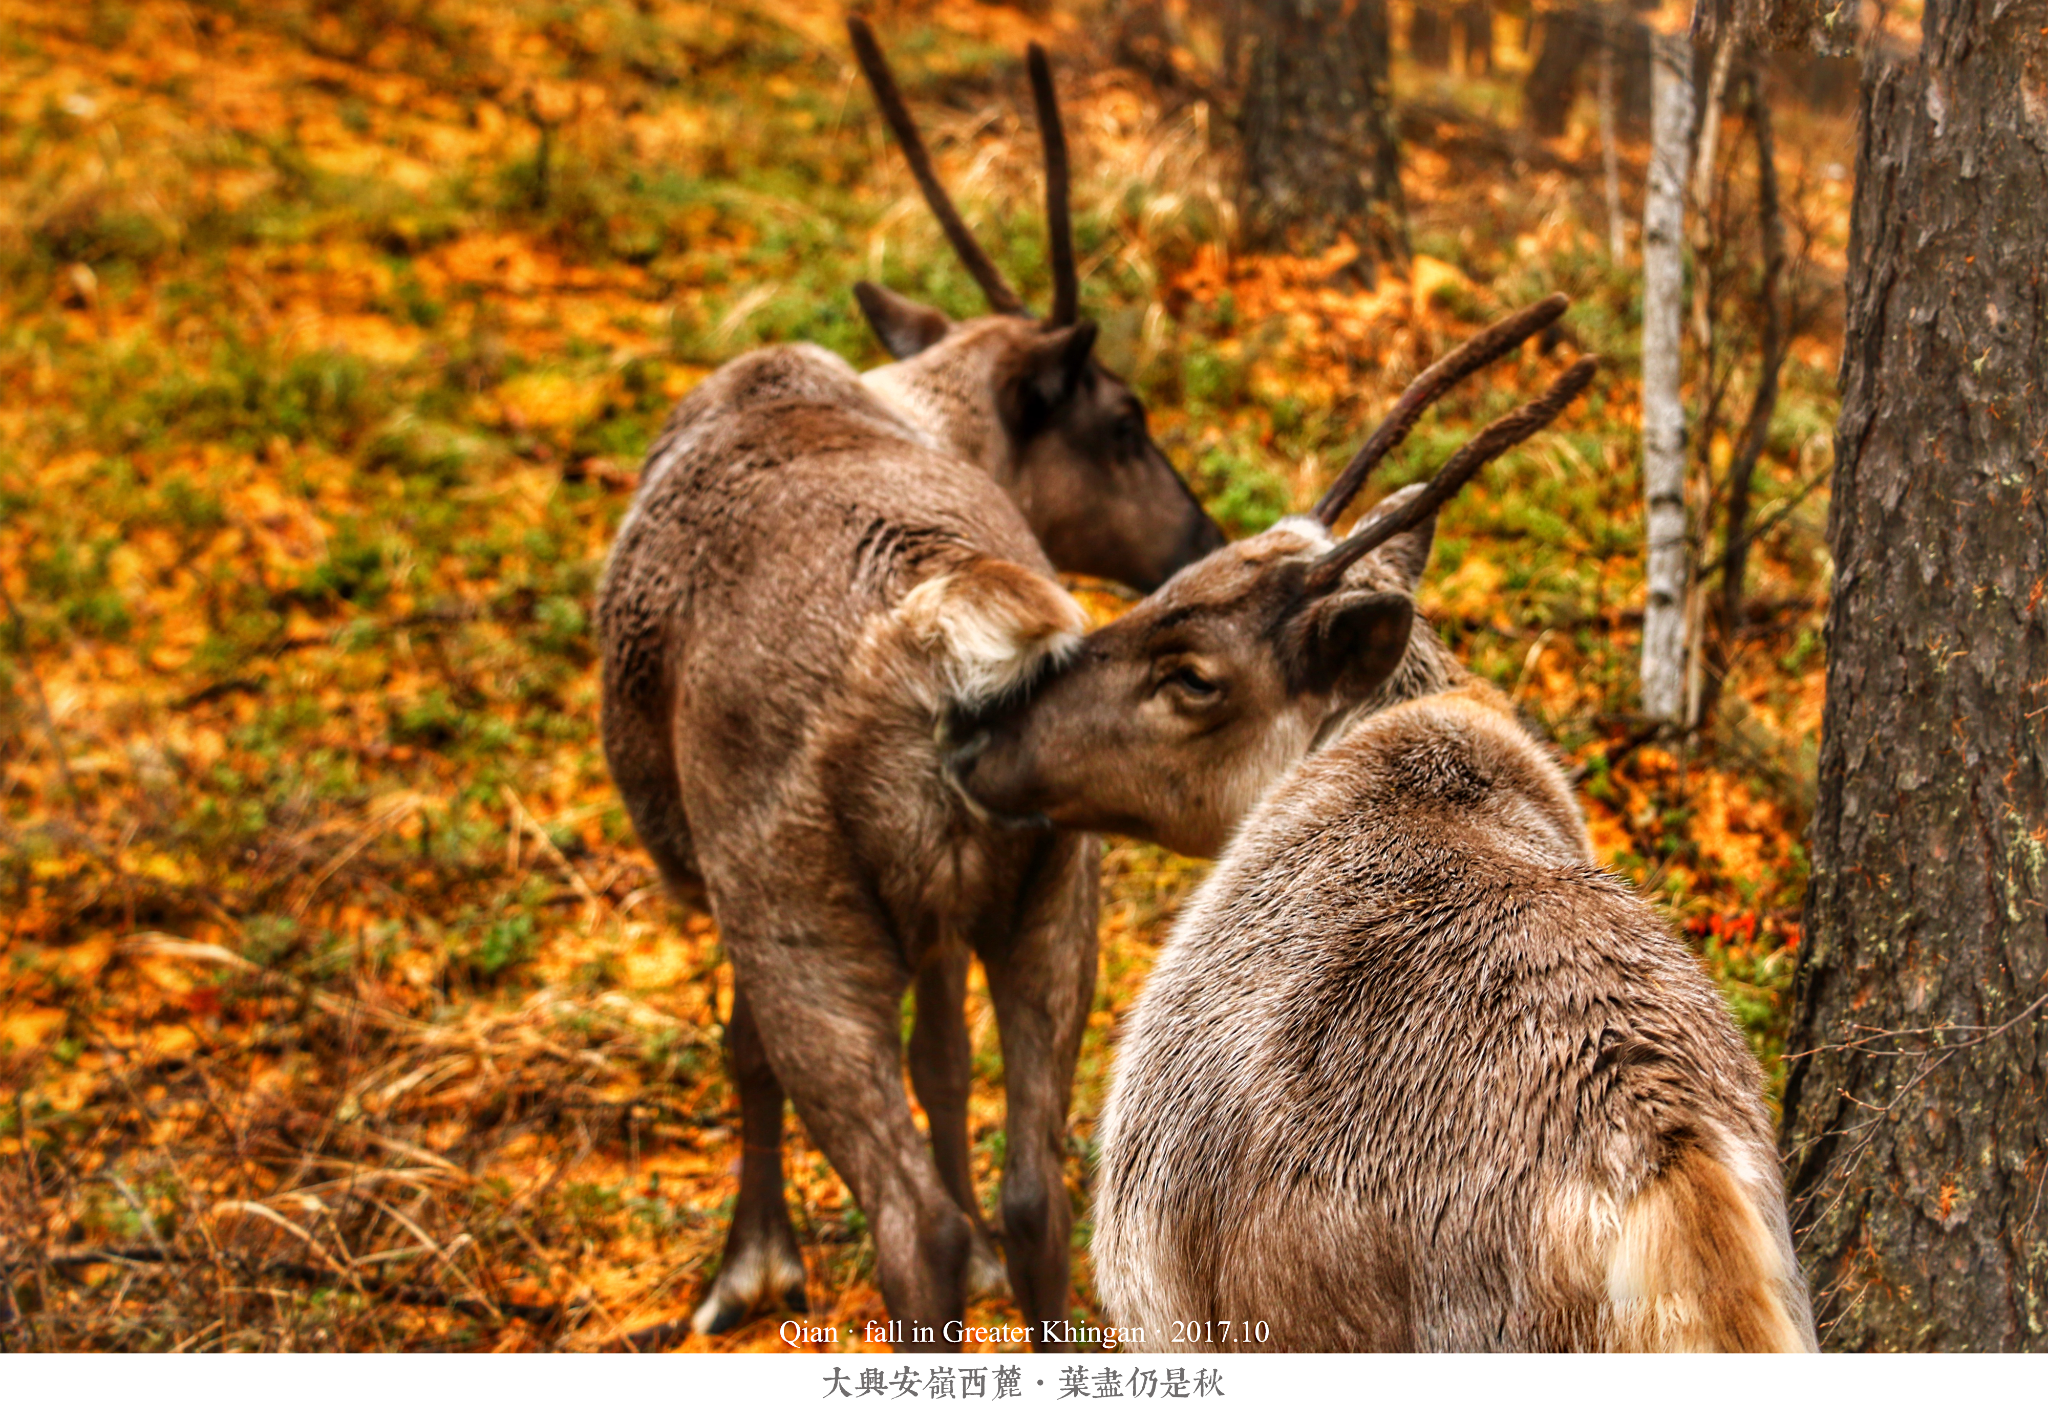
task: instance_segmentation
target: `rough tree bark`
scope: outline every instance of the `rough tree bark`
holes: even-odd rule
[[[1598,60],[1597,111],[1607,215],[1610,258],[1617,267],[1627,259],[1616,135],[1614,81],[1614,26],[1603,18]]]
[[[1680,353],[1684,308],[1684,190],[1689,164],[1689,132],[1692,120],[1692,51],[1683,35],[1658,37],[1653,43],[1652,147],[1643,222],[1644,292],[1642,351],[1643,454],[1646,506],[1646,603],[1640,674],[1644,715],[1654,721],[1675,725],[1684,713],[1686,654],[1686,587],[1690,561],[1685,504],[1686,426],[1680,391]]]
[[[1602,22],[1597,13],[1567,9],[1545,12],[1538,16],[1541,39],[1524,85],[1524,112],[1531,131],[1541,137],[1557,137],[1565,133],[1573,103],[1578,92],[1583,64],[1602,42]]]
[[[1448,67],[1451,59],[1451,19],[1432,5],[1418,3],[1412,8],[1408,38],[1409,56],[1418,66],[1440,70]]]
[[[1406,265],[1409,246],[1388,83],[1388,32],[1385,0],[1258,0],[1247,16],[1251,54],[1241,121],[1244,162],[1241,203],[1252,242],[1272,248],[1308,251],[1347,235],[1361,248],[1360,274],[1371,284],[1380,264]]]
[[[1829,532],[1837,572],[1828,622],[1830,656],[1805,942],[1796,988],[1784,1122],[1797,1229],[1826,1344],[1839,1348],[2040,1350],[2048,1346],[2048,662],[2048,210],[2048,43],[2039,6],[1983,0],[1927,0],[1920,55],[1866,71],[1848,277],[1848,325]]]
[[[1463,39],[1464,71],[1467,77],[1490,73],[1492,69],[1493,41],[1494,32],[1491,0],[1468,0],[1456,10]]]

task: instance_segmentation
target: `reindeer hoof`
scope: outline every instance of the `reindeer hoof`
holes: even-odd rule
[[[803,1261],[792,1241],[748,1246],[722,1266],[712,1288],[691,1316],[692,1330],[700,1335],[715,1335],[733,1331],[756,1313],[779,1308],[798,1314],[805,1313],[807,1302]]]
[[[722,1298],[715,1292],[707,1298],[692,1315],[692,1329],[700,1335],[711,1336],[730,1332],[744,1322],[750,1310],[742,1300]]]
[[[1006,1296],[1008,1292],[1008,1279],[1005,1267],[986,1238],[977,1233],[963,1269],[963,1285],[966,1298],[970,1301]]]

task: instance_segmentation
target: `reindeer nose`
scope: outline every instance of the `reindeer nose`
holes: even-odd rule
[[[1050,830],[1054,823],[1041,812],[1019,814],[987,804],[970,788],[968,781],[991,742],[991,733],[985,729],[978,729],[964,742],[943,752],[942,761],[946,777],[956,792],[966,800],[976,815],[988,823],[1011,830]]]
[[[946,750],[943,754],[943,761],[949,777],[957,784],[964,784],[981,755],[989,745],[990,735],[986,729],[977,729],[967,740]]]
[[[1219,525],[1203,511],[1198,510],[1198,520],[1190,530],[1182,551],[1183,565],[1197,561],[1227,544],[1228,538]]]
[[[1143,584],[1134,584],[1140,592],[1149,594],[1178,572],[1226,545],[1228,540],[1223,531],[1189,495],[1189,503],[1192,516],[1173,551],[1156,571],[1157,575]]]

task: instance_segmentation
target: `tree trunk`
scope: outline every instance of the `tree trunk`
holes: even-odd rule
[[[1176,38],[1173,25],[1160,0],[1120,0],[1108,17],[1108,27],[1112,36],[1111,55],[1117,63],[1142,73],[1158,90],[1169,91],[1178,88],[1182,79],[1173,56]]]
[[[1601,37],[1601,22],[1596,15],[1573,10],[1560,10],[1541,15],[1541,42],[1524,85],[1524,115],[1530,130],[1540,137],[1558,137],[1565,133],[1585,61],[1593,55]]]
[[[1610,11],[1611,34],[1616,72],[1617,122],[1623,131],[1632,135],[1646,135],[1650,125],[1652,76],[1652,43],[1656,32],[1640,20],[1626,14]]]
[[[1451,52],[1451,29],[1448,17],[1429,4],[1418,3],[1412,8],[1408,39],[1409,56],[1418,66],[1440,70],[1449,67]]]
[[[1647,600],[1641,655],[1643,713],[1653,721],[1676,724],[1684,713],[1686,654],[1686,589],[1690,560],[1684,492],[1686,465],[1685,415],[1680,393],[1684,274],[1684,189],[1689,165],[1688,137],[1692,119],[1692,46],[1681,36],[1661,36],[1654,42],[1653,135],[1643,222],[1644,282],[1642,358]]]
[[[1607,213],[1610,259],[1617,267],[1627,259],[1616,134],[1614,91],[1614,25],[1609,21],[1603,23],[1598,63],[1597,110]]]
[[[1457,9],[1458,23],[1463,37],[1464,73],[1469,77],[1492,72],[1494,32],[1491,0],[1468,0]]]
[[[1692,254],[1692,301],[1694,349],[1698,354],[1699,388],[1703,391],[1696,434],[1700,443],[1686,501],[1699,520],[1698,545],[1703,549],[1713,517],[1712,442],[1721,429],[1719,404],[1725,389],[1725,374],[1717,369],[1719,353],[1715,337],[1714,260],[1722,243],[1725,214],[1717,212],[1714,201],[1720,122],[1735,44],[1726,34],[1717,43],[1707,64],[1694,70],[1699,85],[1689,217]],[[1687,591],[1685,704],[1682,725],[1696,731],[1703,723],[1702,699],[1707,687],[1706,640],[1709,617],[1704,581],[1695,577]]]
[[[1361,248],[1360,274],[1371,284],[1379,263],[1406,264],[1410,252],[1387,79],[1388,33],[1384,0],[1261,0],[1248,18],[1252,49],[1242,117],[1244,160],[1241,203],[1252,242],[1270,249],[1312,250],[1347,235]]]
[[[1782,299],[1782,277],[1787,258],[1775,160],[1775,144],[1765,68],[1752,53],[1746,65],[1747,115],[1758,162],[1757,211],[1761,245],[1761,340],[1756,392],[1727,473],[1725,532],[1720,565],[1722,578],[1715,621],[1718,656],[1710,661],[1696,724],[1703,725],[1716,714],[1725,677],[1732,671],[1743,627],[1744,586],[1751,538],[1750,521],[1751,482],[1767,443],[1770,425],[1777,406],[1780,377],[1788,339]]]
[[[1773,50],[1794,50],[1832,54],[1846,54],[1854,43],[1858,22],[1856,8],[1833,0],[1697,0],[1692,13],[1692,38],[1709,44],[1718,41],[1725,29],[1749,44]]]
[[[1537,16],[1535,57],[1524,83],[1524,119],[1537,136],[1560,137],[1567,129],[1571,111],[1585,79],[1585,66],[1598,60],[1604,45],[1614,68],[1616,118],[1623,129],[1640,134],[1650,115],[1652,29],[1613,2],[1545,13]]]
[[[1848,320],[1830,526],[1836,581],[1827,624],[1830,655],[1805,937],[1790,1038],[1785,1118],[1795,1222],[1825,1341],[1835,1348],[2038,1350],[2048,1347],[2048,674],[2048,294],[2048,106],[2040,99],[2048,54],[2039,5],[1927,0],[1918,60],[1875,61],[1866,76],[1849,263]]]

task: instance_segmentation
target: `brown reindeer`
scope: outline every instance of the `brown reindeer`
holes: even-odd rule
[[[638,832],[673,891],[708,903],[736,978],[726,1044],[744,1121],[740,1189],[719,1275],[692,1320],[705,1333],[727,1330],[764,1305],[803,1309],[805,1272],[784,1202],[780,1149],[785,1095],[858,1199],[875,1235],[883,1294],[907,1344],[941,1344],[968,1291],[1001,1278],[970,1178],[966,1118],[970,1052],[961,1013],[970,950],[983,959],[1001,1033],[1008,1112],[1002,1215],[1011,1289],[1030,1322],[1066,1319],[1069,1217],[1062,1167],[1069,1088],[1094,976],[1097,846],[1083,835],[999,826],[976,814],[944,776],[938,727],[1002,693],[1075,638],[1082,615],[1050,575],[1054,564],[1148,587],[1224,540],[1147,436],[1142,407],[1091,355],[1094,327],[1079,320],[1058,113],[1044,53],[1030,61],[1045,146],[1057,297],[1049,321],[1028,317],[944,197],[867,26],[849,22],[858,52],[921,184],[999,314],[960,323],[875,287],[860,288],[861,303],[899,362],[863,376],[815,346],[771,348],[728,363],[681,400],[648,456],[637,497],[617,535],[599,599],[605,753]],[[899,999],[913,983],[918,995],[909,1069],[932,1136],[926,1151],[903,1088]]]
[[[1223,545],[1224,538],[1150,437],[1144,408],[1133,392],[1092,357],[1096,326],[1078,317],[1079,287],[1070,220],[1068,158],[1048,61],[1036,44],[1029,51],[1029,67],[1046,159],[1049,247],[1055,293],[1049,316],[1036,321],[973,237],[942,185],[870,27],[857,17],[847,20],[857,59],[934,215],[996,314],[956,324],[934,309],[867,282],[856,283],[855,295],[882,343],[898,361],[863,376],[870,389],[926,428],[951,452],[985,470],[1017,502],[1053,565],[1064,571],[1109,578],[1149,592],[1174,571]]]
[[[1315,1349],[1810,1349],[1811,1313],[1793,1258],[1760,1073],[1710,980],[1633,889],[1596,867],[1568,781],[1495,688],[1466,674],[1412,607],[1442,501],[1491,457],[1546,424],[1593,376],[1592,361],[1577,364],[1541,399],[1488,427],[1424,488],[1389,497],[1341,543],[1326,531],[1368,471],[1439,390],[1563,311],[1552,297],[1427,371],[1317,510],[1196,563],[1106,629],[1021,701],[984,718],[952,762],[967,791],[998,815],[1135,834],[1220,862],[1181,915],[1124,1035],[1101,1131],[1094,1245],[1096,1279],[1109,1314],[1154,1347]]]

